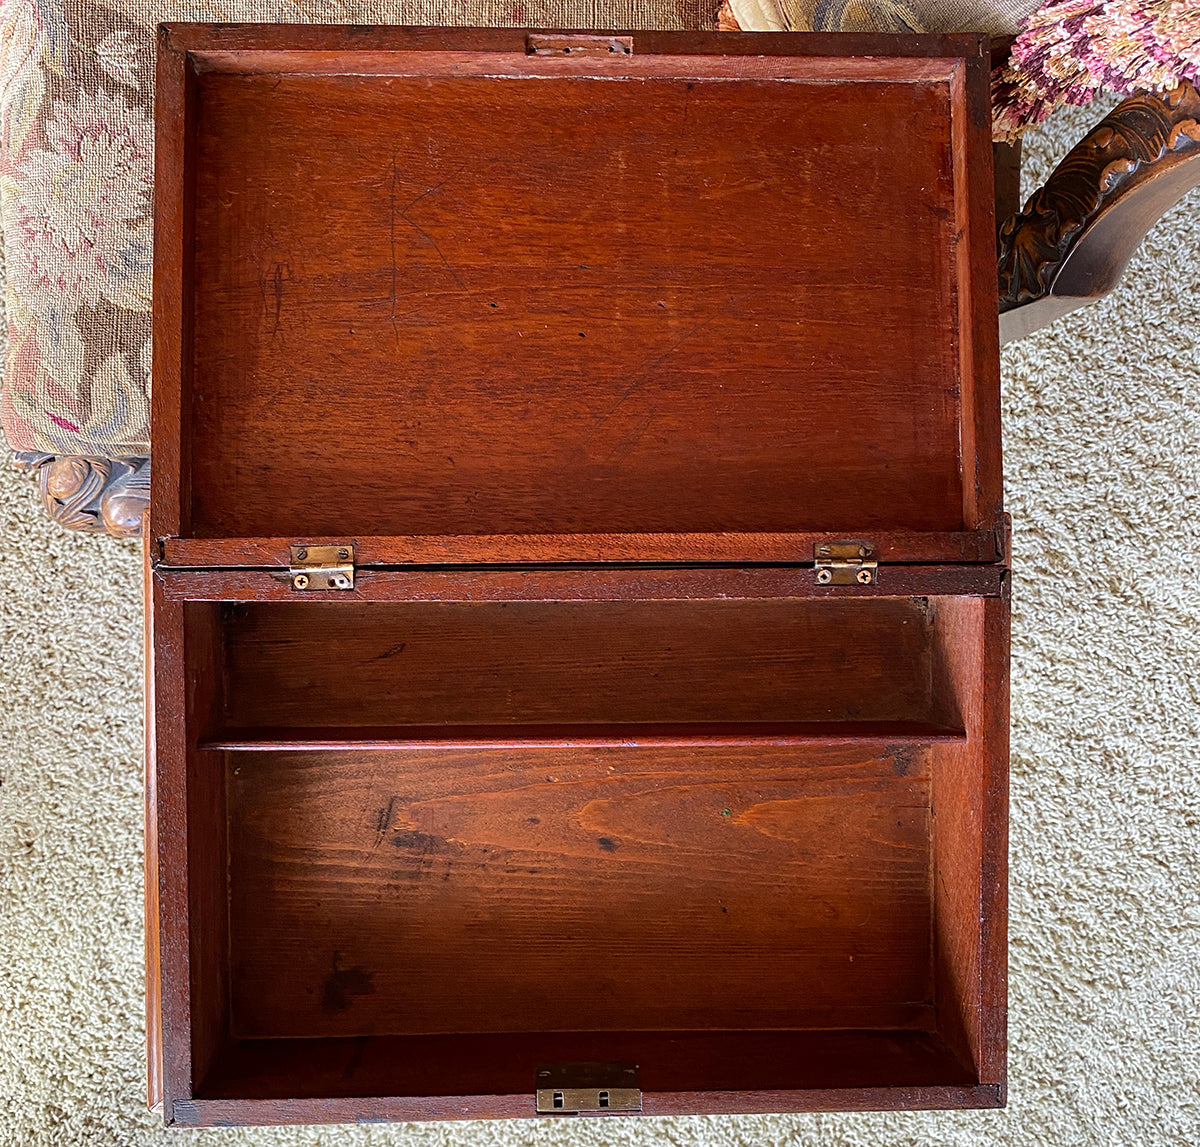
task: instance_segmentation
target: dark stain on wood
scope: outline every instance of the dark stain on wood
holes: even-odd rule
[[[324,980],[321,999],[321,1009],[328,1014],[336,1014],[346,1012],[352,1007],[352,997],[371,995],[375,993],[374,978],[375,974],[359,965],[343,968],[341,964],[341,953],[335,950],[332,955],[332,971]]]
[[[409,849],[420,853],[424,856],[436,854],[444,854],[454,851],[452,844],[446,838],[417,831],[405,831],[393,835],[390,840],[391,844],[398,849]]]

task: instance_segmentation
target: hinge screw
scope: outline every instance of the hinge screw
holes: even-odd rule
[[[871,552],[870,547],[866,546],[859,546],[859,552],[861,557],[865,558],[869,557]]]
[[[857,581],[861,584],[870,584],[872,580],[872,575],[871,570],[863,569],[857,572]]]
[[[830,555],[831,551],[831,547],[826,544],[822,544],[819,551],[822,556],[826,556]]]
[[[338,556],[339,560],[349,560],[350,556],[350,551],[346,548],[340,548],[338,551]]]
[[[832,573],[827,569],[822,569],[818,571],[816,579],[819,584],[828,584],[832,578]]]
[[[293,584],[297,590],[303,590],[307,588],[309,584],[309,577],[305,574],[301,573],[296,575],[293,580]]]
[[[298,549],[296,552],[296,559],[302,561],[307,559],[308,553],[306,549]]]

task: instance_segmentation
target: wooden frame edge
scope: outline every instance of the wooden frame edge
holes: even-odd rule
[[[206,23],[172,21],[158,24],[159,49],[182,55],[192,52],[240,50],[270,51],[421,50],[511,52],[525,54],[527,37],[531,34],[596,35],[595,29],[567,29],[536,27],[473,27],[434,25],[332,25],[241,22]],[[920,34],[724,32],[712,30],[615,30],[605,30],[604,36],[632,37],[636,51],[659,55],[698,54],[721,55],[843,57],[850,55],[954,60],[966,57],[988,57],[988,36],[977,33],[924,33]]]
[[[256,1126],[345,1123],[356,1124],[474,1119],[536,1118],[533,1090],[526,1095],[451,1096],[439,1097],[388,1097],[357,1099],[285,1099],[231,1100],[197,1099],[176,1105],[174,1123],[179,1126]],[[1006,1091],[1002,1085],[982,1084],[971,1086],[926,1086],[747,1092],[645,1092],[643,1098],[642,1116],[765,1114],[850,1111],[998,1109],[1006,1104]],[[548,1122],[569,1117],[540,1116]]]
[[[982,53],[963,60],[951,80],[953,167],[957,214],[964,228],[956,237],[959,368],[962,407],[960,453],[963,466],[964,526],[979,528],[995,528],[1003,511],[999,355],[999,316],[992,253],[996,230],[994,160],[990,126],[990,60]]]
[[[150,574],[146,606],[151,639],[148,673],[153,679],[154,716],[149,728],[147,801],[153,801],[153,823],[148,822],[147,849],[153,836],[154,851],[146,857],[148,873],[153,868],[157,943],[157,1001],[148,1004],[158,1019],[160,1070],[157,1092],[166,1122],[173,1122],[175,1105],[192,1100],[190,928],[189,924],[187,750],[185,725],[186,691],[183,640],[183,603],[168,600],[156,575]],[[152,553],[155,541],[147,535],[146,548]]]
[[[144,852],[145,1000],[147,1077],[147,1106],[151,1111],[162,1112],[164,1107],[161,990],[157,799],[155,743],[155,681],[153,651],[152,586],[152,548],[147,531],[143,533],[143,549],[145,681],[144,694]]]
[[[190,341],[185,306],[190,228],[187,192],[191,162],[189,155],[193,120],[194,82],[185,53],[174,46],[166,26],[159,25],[157,37],[155,109],[154,254],[152,305],[152,362],[151,421],[155,458],[150,484],[149,533],[154,538],[183,532],[187,454],[183,402],[185,376],[184,349]]]

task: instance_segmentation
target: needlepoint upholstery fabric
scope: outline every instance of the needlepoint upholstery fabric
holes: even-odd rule
[[[715,0],[364,0],[110,0],[0,0],[0,220],[8,269],[6,302],[9,343],[0,412],[7,443],[14,450],[109,456],[149,454],[150,311],[152,276],[152,216],[154,25],[166,21],[534,26],[567,28],[690,29],[711,28]]]
[[[11,449],[116,457],[149,453],[150,310],[152,277],[153,27],[162,20],[497,25],[572,28],[711,29],[718,0],[329,0],[0,0],[0,219],[9,274],[6,301],[9,342],[0,416]],[[1014,31],[1037,0],[732,0],[743,30],[959,30]]]

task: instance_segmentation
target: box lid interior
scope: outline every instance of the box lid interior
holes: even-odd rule
[[[968,530],[993,526],[999,507],[999,444],[984,440],[999,417],[995,349],[977,334],[996,304],[981,288],[978,219],[971,197],[990,196],[990,165],[968,125],[956,59],[843,60],[656,53],[581,62],[512,52],[392,51],[356,69],[354,54],[263,52],[202,55],[188,65],[186,117],[159,110],[160,163],[183,162],[159,173],[159,237],[180,202],[180,274],[158,268],[166,299],[155,335],[175,327],[180,354],[156,360],[156,435],[180,437],[179,468],[155,497],[159,536],[256,537]]]

